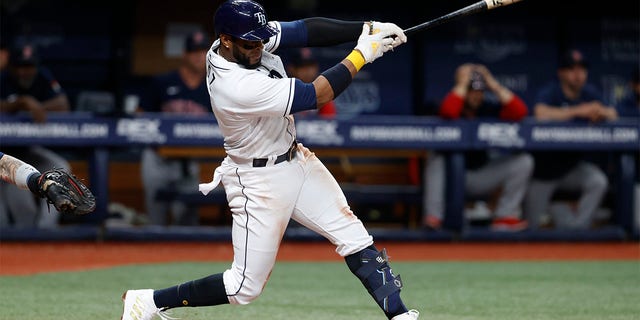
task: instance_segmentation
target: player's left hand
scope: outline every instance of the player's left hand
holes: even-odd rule
[[[403,31],[400,27],[393,23],[385,23],[376,21],[372,21],[372,35],[381,32],[387,32],[391,34],[394,41],[392,43],[393,48],[394,48],[402,44],[407,42],[407,38]]]
[[[95,198],[91,191],[78,179],[73,175],[66,172],[60,169],[52,169],[42,173],[38,180],[38,187],[40,196],[47,199],[47,202],[53,204],[56,209],[60,212],[66,214],[82,215],[87,214],[95,210],[96,203]]]

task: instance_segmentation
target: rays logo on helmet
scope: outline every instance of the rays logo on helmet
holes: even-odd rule
[[[257,19],[259,24],[261,25],[265,25],[267,22],[266,15],[260,12],[256,13],[254,15]]]

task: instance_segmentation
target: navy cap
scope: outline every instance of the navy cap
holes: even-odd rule
[[[588,68],[589,64],[584,55],[580,50],[576,49],[569,49],[563,53],[559,60],[559,68],[570,68],[579,65]]]
[[[301,48],[293,50],[290,55],[290,63],[296,66],[298,66],[318,63],[313,51],[311,48],[305,48]]]
[[[37,65],[39,61],[36,50],[35,46],[31,44],[24,44],[13,47],[10,53],[9,62],[12,65],[20,66]]]
[[[209,38],[207,34],[201,31],[196,31],[189,34],[186,39],[185,44],[185,51],[190,52],[202,50],[209,50],[210,46]]]

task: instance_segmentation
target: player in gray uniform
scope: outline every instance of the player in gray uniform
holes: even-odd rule
[[[224,1],[216,12],[214,20],[217,39],[207,54],[207,82],[213,110],[223,136],[227,156],[214,173],[213,182],[200,185],[200,190],[206,194],[222,182],[233,215],[232,234],[234,257],[231,267],[223,272],[160,290],[146,289],[126,291],[123,295],[124,309],[122,319],[150,319],[156,315],[166,317],[165,310],[185,306],[199,307],[226,304],[246,305],[260,295],[274,266],[280,242],[291,219],[320,234],[336,246],[336,252],[344,258],[349,268],[359,278],[389,320],[418,320],[419,312],[406,308],[400,297],[401,279],[392,273],[385,251],[375,247],[373,238],[350,208],[339,184],[315,154],[297,141],[293,113],[315,109],[339,95],[361,68],[407,40],[403,30],[393,23],[343,21],[324,18],[311,18],[289,22],[268,22],[265,11],[258,3],[247,0]],[[341,62],[323,72],[311,84],[287,76],[282,61],[274,52],[278,48],[328,46],[357,40],[356,48]]]

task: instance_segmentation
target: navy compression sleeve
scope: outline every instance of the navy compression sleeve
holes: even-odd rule
[[[318,17],[309,18],[303,19],[307,29],[308,39],[308,46],[331,46],[349,42],[353,42],[357,40],[362,31],[363,21],[346,21],[328,18]]]
[[[318,17],[309,18],[288,22],[280,22],[282,35],[280,45],[281,48],[294,47],[332,46],[350,42],[356,42],[362,30],[363,21],[344,21],[335,19]]]

